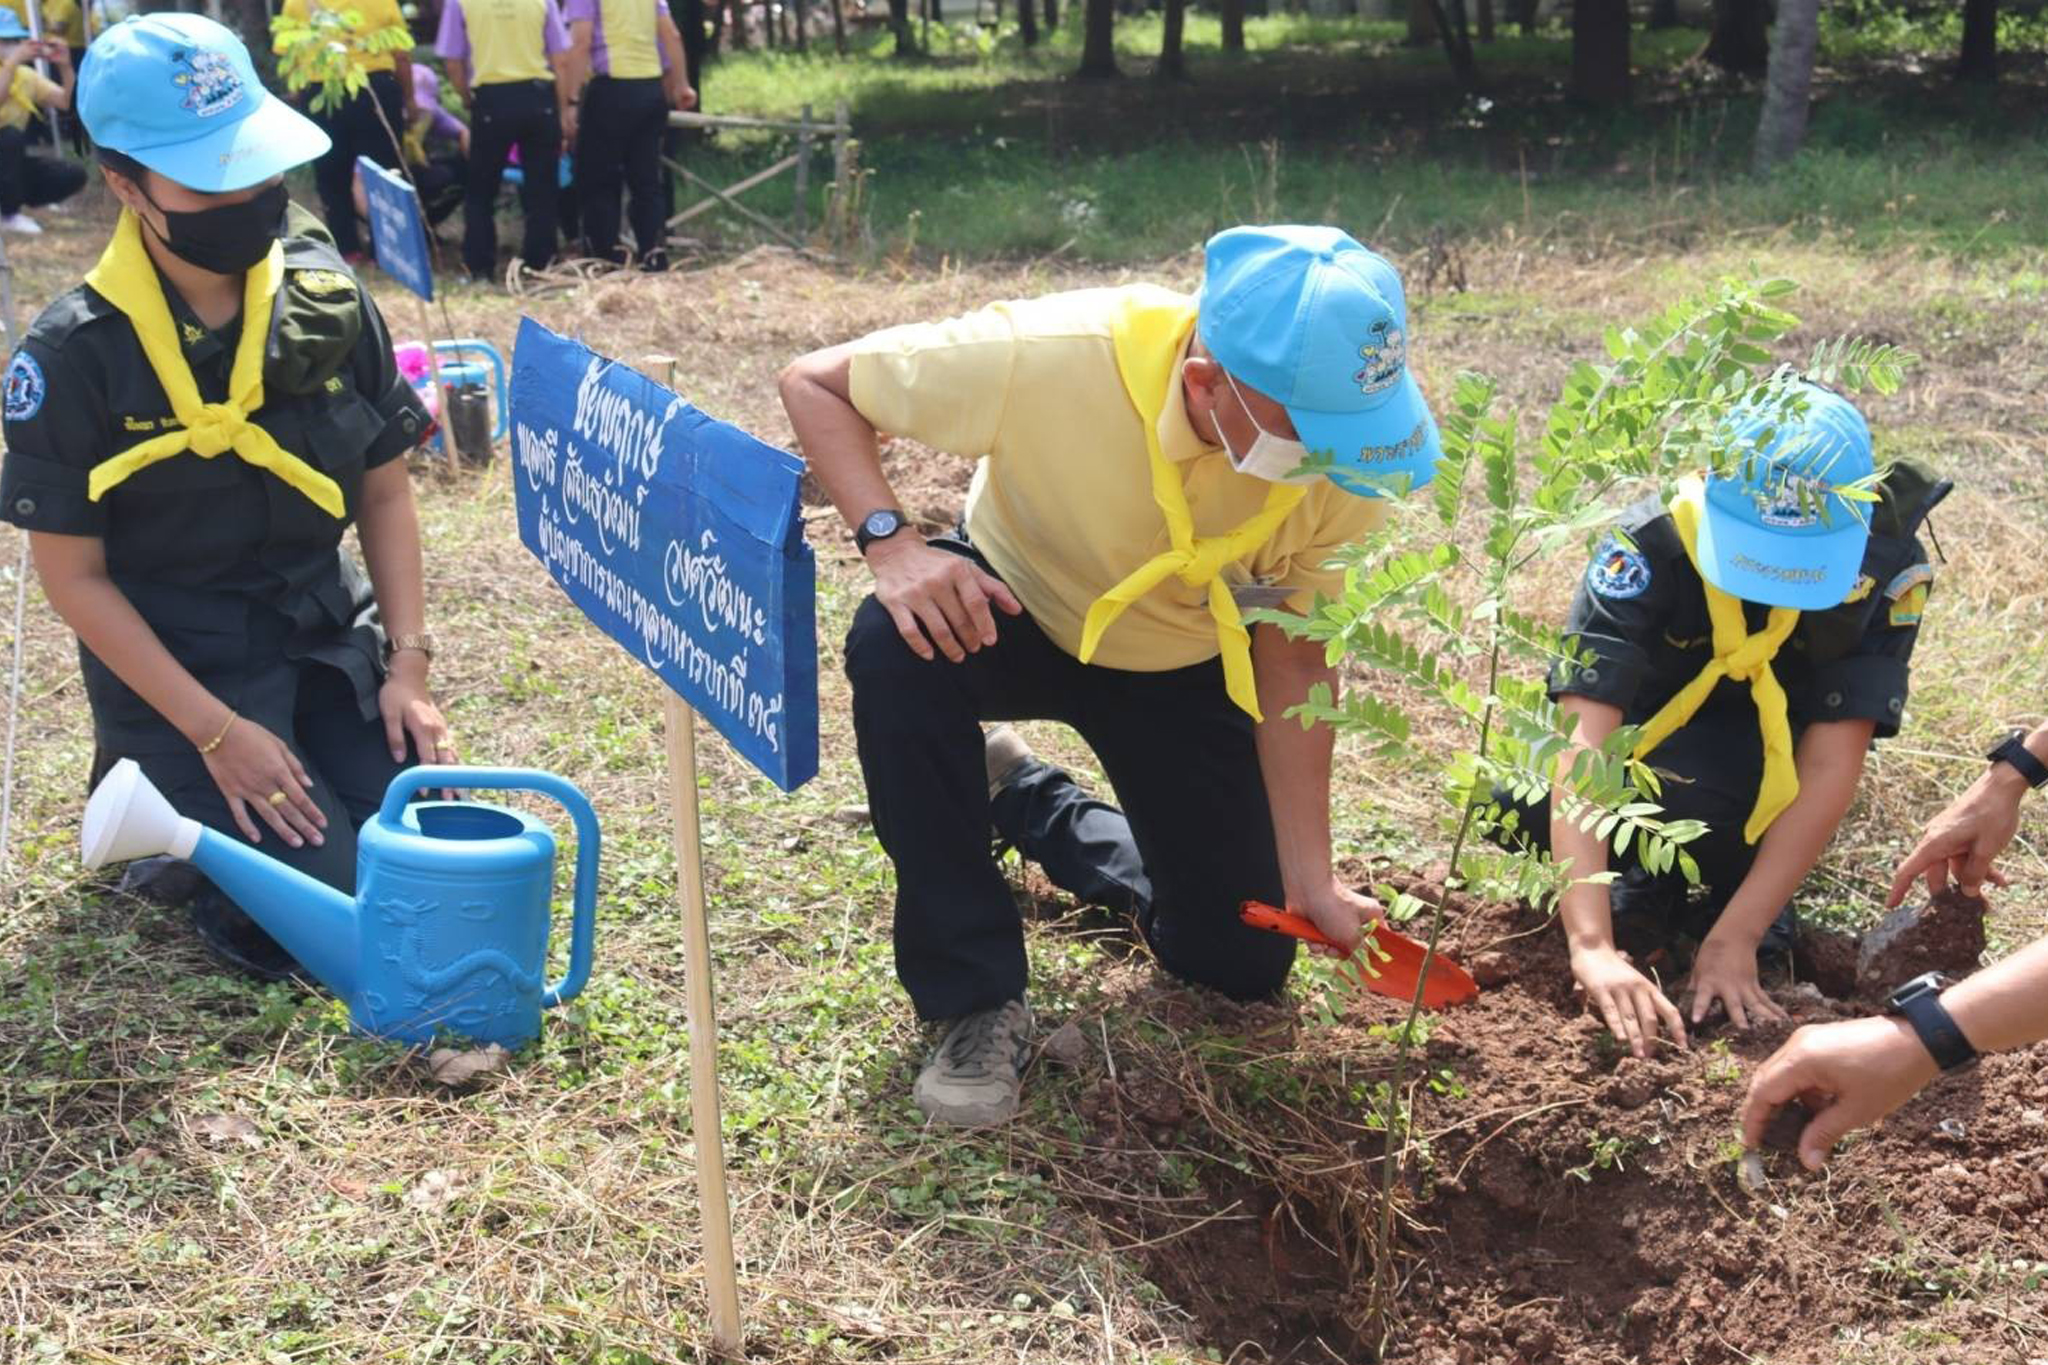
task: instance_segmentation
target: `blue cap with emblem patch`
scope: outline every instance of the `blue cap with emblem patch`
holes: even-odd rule
[[[197,14],[161,13],[129,17],[102,32],[88,49],[77,77],[77,108],[94,143],[129,157],[180,185],[206,194],[247,189],[324,154],[331,144],[326,133],[287,103],[269,94],[258,80],[243,42],[222,24]]]
[[[1200,294],[1198,332],[1206,348],[1233,378],[1282,403],[1310,455],[1330,457],[1329,479],[1361,496],[1397,496],[1430,482],[1441,454],[1439,430],[1407,365],[1407,315],[1400,277],[1392,265],[1339,229],[1323,226],[1246,226],[1220,232],[1207,243],[1205,280]]]
[[[33,35],[23,22],[21,17],[10,9],[0,9],[0,42],[11,42],[31,39]]]
[[[1871,436],[1864,418],[1848,400],[1818,384],[1798,380],[1791,388],[1791,408],[1741,407],[1724,419],[1720,430],[1736,459],[1729,470],[1707,480],[1697,545],[1700,572],[1716,587],[1746,601],[1801,610],[1825,610],[1841,604],[1857,585],[1869,536],[1866,506],[1837,491],[1869,477],[1874,469]]]

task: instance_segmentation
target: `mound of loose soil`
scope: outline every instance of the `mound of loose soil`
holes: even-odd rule
[[[2048,1354],[2048,1244],[2048,1054],[2000,1056],[1937,1084],[1879,1128],[1852,1142],[1821,1175],[1805,1174],[1787,1149],[1765,1155],[1771,1184],[1754,1197],[1737,1186],[1735,1119],[1750,1073],[1792,1027],[1707,1028],[1691,1047],[1642,1062],[1622,1055],[1575,998],[1559,931],[1527,912],[1453,893],[1447,940],[1496,983],[1474,1003],[1443,1015],[1427,1045],[1417,1127],[1427,1146],[1404,1161],[1396,1258],[1404,1282],[1383,1359],[1433,1365],[1643,1362],[2023,1361]],[[1371,1361],[1378,1349],[1367,1309],[1381,1134],[1363,1123],[1372,1078],[1387,1074],[1388,1043],[1368,1030],[1399,1020],[1396,1002],[1360,993],[1334,1028],[1315,1027],[1290,1005],[1230,1011],[1246,1050],[1230,1071],[1261,1074],[1272,1096],[1227,1097],[1213,1056],[1198,1066],[1172,1054],[1126,1059],[1117,1078],[1101,1077],[1080,1104],[1106,1181],[1191,1146],[1225,1159],[1204,1164],[1205,1210],[1114,1198],[1099,1207],[1145,1248],[1149,1271],[1229,1360]],[[1863,1012],[1787,982],[1772,992],[1798,1023]],[[1173,991],[1145,1006],[1163,1021],[1217,1025],[1215,1004]],[[1298,1095],[1271,1080],[1291,1071],[1307,1081]],[[1435,900],[1434,885],[1395,877],[1396,884]],[[1797,1127],[1783,1123],[1773,1137],[1788,1149]]]

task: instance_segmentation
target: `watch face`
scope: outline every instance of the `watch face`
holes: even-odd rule
[[[894,533],[901,526],[901,519],[896,513],[889,511],[878,511],[870,514],[863,524],[863,528],[869,536],[880,538]]]

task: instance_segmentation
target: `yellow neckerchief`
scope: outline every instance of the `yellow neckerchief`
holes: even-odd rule
[[[1786,695],[1770,664],[1797,624],[1800,613],[1792,608],[1771,608],[1765,629],[1754,634],[1749,633],[1742,601],[1709,582],[1700,575],[1712,625],[1713,659],[1643,727],[1634,757],[1644,758],[1668,737],[1691,720],[1723,678],[1749,683],[1758,714],[1764,753],[1763,778],[1759,796],[1743,833],[1747,842],[1755,845],[1772,823],[1797,797],[1799,789]],[[1683,481],[1669,510],[1689,558],[1698,570],[1697,534],[1704,505],[1704,481],[1696,476]]]
[[[138,470],[188,451],[208,460],[230,450],[247,463],[270,472],[338,520],[347,516],[343,493],[334,481],[282,447],[250,417],[263,405],[263,360],[275,297],[284,273],[282,242],[273,244],[267,257],[246,273],[241,333],[231,367],[228,402],[205,403],[182,350],[160,279],[142,241],[139,221],[133,211],[123,210],[113,239],[85,282],[126,315],[181,427],[151,438],[94,466],[89,478],[88,497],[95,501]]]
[[[1143,425],[1150,465],[1153,497],[1165,517],[1171,548],[1148,561],[1094,602],[1086,615],[1079,657],[1084,664],[1091,660],[1105,631],[1125,609],[1173,574],[1190,587],[1208,589],[1210,614],[1215,619],[1228,696],[1256,720],[1260,720],[1247,631],[1221,570],[1263,546],[1308,491],[1303,485],[1273,484],[1262,510],[1223,536],[1196,537],[1182,477],[1162,451],[1157,428],[1166,403],[1175,399],[1179,360],[1196,321],[1196,307],[1188,301],[1167,305],[1136,295],[1126,301],[1112,328],[1115,353],[1122,381]]]

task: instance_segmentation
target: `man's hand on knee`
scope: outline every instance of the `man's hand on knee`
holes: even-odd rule
[[[876,597],[889,612],[906,644],[920,659],[932,660],[935,649],[955,664],[998,640],[992,605],[1014,617],[1024,610],[1005,584],[964,556],[933,548],[912,534],[873,542],[866,555],[876,580]]]

